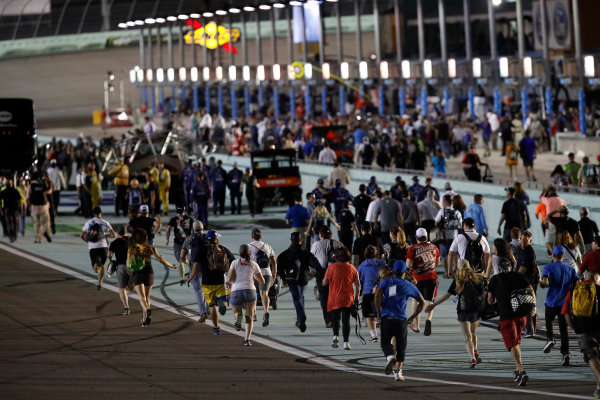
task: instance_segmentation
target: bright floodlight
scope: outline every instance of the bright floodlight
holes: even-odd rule
[[[385,80],[389,79],[389,65],[387,61],[382,61],[380,64],[380,77]]]
[[[118,26],[119,28],[124,29],[128,27],[127,23],[119,23]]]
[[[307,62],[304,66],[304,75],[307,80],[311,80],[312,78],[312,64],[308,63]]]
[[[167,80],[170,82],[174,82],[175,80],[175,72],[173,67],[167,69]]]
[[[223,10],[217,10],[214,12],[218,15],[222,15],[221,16],[227,15],[227,11]]]
[[[161,24],[166,22],[166,19],[164,18],[156,18],[156,23],[161,23]]]
[[[349,79],[349,64],[346,62],[342,62],[340,66],[340,70],[342,79],[346,80]]]
[[[196,19],[200,18],[200,14],[196,13],[192,13],[191,15],[190,13],[190,18]]]
[[[493,6],[497,6],[501,5],[502,1],[503,0],[492,0],[492,2]]]
[[[595,60],[594,56],[589,55],[584,57],[584,74],[586,78],[591,78],[595,77]]]
[[[140,20],[136,20],[135,23],[135,25],[141,26],[144,25],[144,21]]]
[[[401,64],[402,76],[405,79],[410,79],[411,75],[411,70],[410,61],[408,60],[403,60]]]
[[[242,11],[238,8],[230,8],[229,11],[229,13],[236,14],[240,13]]]
[[[361,80],[365,80],[368,79],[368,66],[366,61],[361,61],[359,64],[359,77]]]
[[[256,77],[258,81],[264,81],[265,79],[265,69],[264,65],[259,65],[258,67],[257,65]]]
[[[290,6],[302,6],[302,2],[294,0],[289,2]]]
[[[147,18],[143,21],[147,24],[153,24],[157,21],[155,19],[151,18]]]
[[[131,69],[129,73],[129,79],[132,84],[136,82],[136,71],[135,69]]]
[[[190,80],[193,82],[197,82],[199,77],[198,68],[194,66],[190,70]]]
[[[205,12],[201,15],[203,15],[203,17],[207,18],[211,18],[215,15],[211,12]]]
[[[267,4],[261,4],[263,5],[259,5],[259,9],[262,10],[270,10],[271,8],[271,6]]]
[[[137,70],[136,68],[137,77],[137,81],[139,82],[143,82],[144,80],[144,70],[140,68],[138,68]]]
[[[251,12],[255,11],[255,8],[251,6],[244,6],[243,9],[244,11]]]
[[[332,2],[333,3],[338,2],[338,0],[325,0],[328,2]]]
[[[234,65],[230,65],[228,70],[229,80],[232,81],[236,81],[237,79],[237,70],[235,66]]]
[[[132,27],[136,25],[134,21],[129,21],[125,24],[129,27]]]
[[[215,74],[216,78],[218,81],[222,81],[223,79],[223,70],[222,66],[217,66],[215,69]]]
[[[177,17],[175,16],[168,16],[167,19],[167,21],[172,22],[173,22],[177,21]]]
[[[161,83],[164,82],[164,72],[163,68],[158,68],[156,71],[156,78],[157,82]]]
[[[277,81],[281,79],[281,74],[280,65],[278,64],[274,64],[272,68],[273,68],[273,79]]]
[[[476,78],[481,78],[482,72],[482,66],[481,59],[479,58],[474,58],[472,61],[472,69],[473,77]]]
[[[447,66],[448,72],[448,76],[451,80],[452,79],[456,78],[457,74],[456,60],[454,59],[448,59]]]
[[[203,81],[205,81],[205,82],[210,80],[210,67],[206,66],[204,67],[203,68],[202,74],[203,76]]]
[[[289,66],[288,64],[287,70],[288,76],[288,80],[292,81],[292,80],[296,79],[295,68],[291,63]]]
[[[508,58],[502,56],[499,60],[499,74],[501,78],[508,78],[509,76],[509,65]]]
[[[423,69],[424,77],[427,79],[431,79],[433,75],[433,71],[432,62],[430,59],[426,59],[425,61],[424,59]]]
[[[274,3],[273,6],[275,8],[285,8],[285,5],[282,3]]]
[[[242,76],[244,81],[250,81],[250,68],[248,65],[244,65],[242,69]]]
[[[178,19],[182,20],[186,20],[190,17],[188,15],[182,14],[180,15],[178,15]]]
[[[330,64],[328,63],[324,63],[322,66],[322,76],[324,80],[329,80],[330,78]]]
[[[531,78],[533,75],[533,65],[532,58],[530,57],[525,57],[523,60],[523,69],[524,77],[527,78]]]
[[[151,82],[153,81],[153,71],[150,67],[146,72],[146,81]]]
[[[184,80],[185,82],[186,78],[187,72],[185,67],[180,67],[179,70],[179,80],[183,82]]]

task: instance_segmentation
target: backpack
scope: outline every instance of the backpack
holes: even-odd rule
[[[269,258],[267,254],[263,249],[264,249],[264,243],[263,245],[260,249],[257,247],[253,245],[252,246],[257,249],[256,256],[256,262],[262,270],[263,269],[270,268],[270,263]]]
[[[460,228],[461,226],[460,222],[457,216],[457,210],[451,209],[453,210],[445,209],[444,210],[443,219],[443,223],[442,225],[444,230],[447,231],[456,230]]]
[[[141,190],[138,188],[130,188],[129,195],[129,205],[132,206],[138,206],[141,204],[142,200]]]
[[[207,244],[207,252],[206,250],[207,258],[207,265],[209,270],[213,271],[228,272],[230,265],[228,256],[221,246],[215,243]]]
[[[294,283],[298,281],[300,277],[301,271],[301,261],[300,259],[301,253],[297,254],[297,256],[292,259],[291,254],[288,253],[287,261],[282,267],[283,274],[282,275],[284,281],[288,283]]]
[[[183,242],[187,236],[191,235],[192,231],[192,227],[193,219],[185,215],[179,222],[179,229],[175,229],[175,235],[174,240],[178,243],[183,243]]]
[[[129,261],[128,268],[134,271],[139,271],[146,267],[146,264],[143,258],[137,255],[134,259]]]
[[[42,206],[46,204],[46,198],[44,192],[44,186],[42,182],[37,181],[33,183],[32,182],[31,187],[30,200],[32,205]]]
[[[334,239],[329,239],[329,245],[327,251],[327,264],[324,269],[327,269],[328,266],[337,262],[335,254],[335,250],[333,246],[334,245],[333,240]]]
[[[88,228],[86,235],[87,241],[91,243],[95,243],[99,241],[102,233],[102,224],[101,224],[97,222],[93,222]]]
[[[529,288],[522,289],[517,289],[512,291],[510,297],[510,303],[512,310],[517,316],[521,317],[529,315],[535,315],[536,309],[536,303],[533,294]]]
[[[472,240],[466,232],[462,234],[467,240],[467,245],[465,249],[464,259],[468,261],[472,268],[477,272],[483,272],[485,268],[484,263],[484,255],[483,248],[481,244],[482,235],[480,233],[476,240]]]
[[[464,285],[462,292],[459,295],[459,307],[461,311],[474,312],[480,312],[483,303],[485,303],[484,298],[484,289],[481,283],[476,284],[472,281],[468,280]]]
[[[518,158],[518,154],[514,147],[512,145],[509,154],[509,159],[512,160],[517,160]]]
[[[598,302],[595,284],[590,282],[581,282],[576,284],[572,295],[571,308],[571,312],[574,317],[598,317]]]

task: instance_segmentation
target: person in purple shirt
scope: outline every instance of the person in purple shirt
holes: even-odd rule
[[[525,133],[525,137],[519,142],[520,155],[522,159],[528,181],[529,180],[537,181],[534,175],[534,160],[536,155],[536,151],[537,145],[534,139],[530,137],[530,131],[526,129]]]

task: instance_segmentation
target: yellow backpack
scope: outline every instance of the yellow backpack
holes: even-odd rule
[[[590,317],[598,315],[598,302],[595,283],[583,281],[576,284],[572,296],[572,314],[576,317]]]

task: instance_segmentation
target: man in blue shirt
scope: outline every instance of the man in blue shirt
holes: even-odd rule
[[[375,305],[378,319],[381,323],[381,346],[387,361],[385,372],[388,376],[396,366],[394,376],[395,380],[404,380],[402,370],[407,344],[407,326],[422,310],[424,306],[424,299],[417,287],[404,279],[407,267],[404,261],[399,260],[394,263],[394,275],[382,281],[375,291]],[[406,305],[409,297],[416,299],[419,304],[413,314],[407,320],[406,311]],[[396,337],[396,357],[391,342],[392,337]]]
[[[425,198],[425,188],[423,185],[419,184],[419,180],[418,176],[413,176],[412,181],[413,181],[413,185],[409,187],[409,191],[413,193],[417,202],[423,201]]]
[[[359,150],[360,146],[363,142],[363,138],[367,136],[367,132],[363,129],[364,125],[361,123],[355,130],[353,134],[354,138],[354,156],[353,160],[355,165],[359,164],[358,163],[359,157]]]
[[[569,342],[567,324],[564,315],[561,314],[562,307],[568,292],[572,289],[579,277],[573,267],[562,262],[562,260],[566,252],[565,247],[558,245],[553,248],[552,255],[553,263],[549,264],[544,267],[539,285],[542,288],[548,288],[545,307],[545,315],[547,338],[547,342],[543,350],[544,353],[549,353],[555,344],[553,332],[553,321],[558,315],[559,328],[561,339],[561,353],[563,357],[561,364],[563,366],[569,366]]]
[[[297,232],[304,233],[308,225],[311,215],[307,208],[302,205],[302,200],[300,195],[295,198],[295,204],[291,207],[288,210],[285,217],[286,223],[292,227],[292,232]]]
[[[230,193],[231,205],[231,213],[234,214],[237,212],[237,214],[241,214],[242,187],[242,183],[243,173],[238,168],[237,162],[234,162],[232,170],[228,172],[227,181]]]
[[[533,165],[535,157],[536,149],[537,145],[534,139],[530,137],[530,131],[526,129],[525,133],[525,137],[519,142],[520,155],[522,159],[528,181],[529,180],[537,181],[534,175],[534,167]]]
[[[344,207],[344,203],[348,203],[353,201],[353,197],[349,191],[343,187],[342,188],[342,183],[340,179],[336,179],[335,183],[335,187],[332,191],[334,196],[335,216],[339,222],[341,212]]]
[[[468,206],[464,214],[464,218],[472,218],[475,222],[475,228],[476,232],[482,235],[487,237],[489,233],[484,210],[482,206],[484,200],[483,195],[477,193],[474,197],[474,203]]]
[[[227,183],[227,173],[222,167],[222,161],[218,159],[216,167],[210,169],[209,177],[212,188],[213,209],[215,216],[218,210],[222,216],[224,214],[225,206],[225,194]]]

